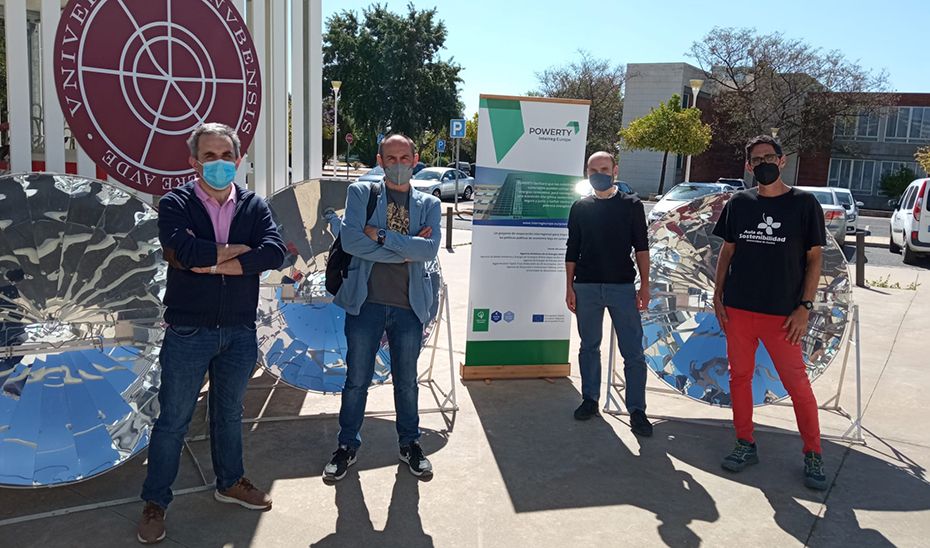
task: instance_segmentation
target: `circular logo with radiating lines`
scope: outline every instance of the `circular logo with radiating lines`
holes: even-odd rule
[[[236,7],[228,0],[71,0],[62,14],[56,38],[55,73],[58,96],[71,132],[88,155],[115,180],[146,193],[162,194],[194,177],[188,161],[190,154],[186,141],[192,131],[203,122],[220,122],[237,129],[244,153],[250,144],[259,119],[261,100],[261,79],[258,56],[247,27]]]

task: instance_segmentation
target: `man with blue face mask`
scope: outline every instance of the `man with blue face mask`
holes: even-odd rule
[[[409,183],[418,159],[412,139],[396,133],[383,141],[377,160],[386,173],[373,215],[368,219],[367,206],[373,187],[365,182],[350,185],[340,235],[344,251],[353,255],[347,275],[333,302],[346,310],[345,331],[347,344],[346,363],[347,369],[339,420],[338,447],[324,470],[324,478],[331,481],[341,480],[355,460],[362,442],[359,433],[363,422],[369,387],[373,378],[376,356],[385,332],[389,344],[400,458],[415,476],[432,475],[432,469],[419,444],[417,364],[426,324],[431,320],[432,280],[425,266],[436,258],[440,243],[441,203],[436,197],[416,190]]]
[[[211,452],[216,480],[215,500],[255,510],[269,510],[273,501],[243,476],[241,421],[243,396],[257,361],[258,351],[255,327],[260,272],[280,267],[286,251],[264,200],[233,182],[240,157],[240,142],[233,128],[211,122],[197,128],[189,138],[190,163],[198,178],[164,195],[159,202],[159,237],[168,266],[164,321],[168,324],[160,355],[161,383],[159,394],[160,414],[153,428],[148,450],[148,471],[141,497],[146,502],[138,530],[138,541],[152,544],[165,538],[165,510],[173,498],[171,486],[177,476],[183,444],[207,371],[210,375],[209,398]]]
[[[631,428],[635,434],[649,437],[652,433],[652,427],[645,414],[645,388],[647,369],[642,346],[643,335],[640,312],[649,304],[649,255],[644,207],[638,198],[620,191],[614,182],[618,169],[613,154],[598,151],[588,159],[587,173],[595,194],[578,200],[571,208],[568,223],[569,234],[566,257],[567,290],[566,303],[570,311],[576,314],[580,338],[579,367],[581,373],[583,402],[573,415],[578,420],[587,420],[597,414],[602,369],[600,348],[605,307],[609,311],[618,339],[618,346],[623,357],[626,386],[626,406],[631,415]],[[634,285],[635,273],[632,256],[633,251],[642,282],[638,291]]]

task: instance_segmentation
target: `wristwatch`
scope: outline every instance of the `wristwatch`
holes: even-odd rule
[[[384,229],[379,229],[378,234],[377,232],[378,240],[378,244],[383,245],[385,241],[386,235],[386,230]]]
[[[213,265],[210,269],[210,273],[211,275],[215,275],[217,270],[217,265]]]
[[[812,310],[813,306],[813,302],[811,301],[801,301],[800,304],[802,306],[806,309],[808,310]]]

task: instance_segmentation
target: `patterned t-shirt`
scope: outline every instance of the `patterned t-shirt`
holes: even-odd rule
[[[407,263],[375,263],[372,268],[371,275],[369,279],[369,290],[367,302],[410,309],[409,294],[409,271]],[[409,235],[410,225],[410,219],[409,206],[410,192],[401,192],[390,189],[385,185],[384,189],[387,193],[387,209],[386,230],[391,231],[404,235]]]

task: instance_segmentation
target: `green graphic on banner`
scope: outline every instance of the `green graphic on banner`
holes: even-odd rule
[[[480,108],[487,108],[497,161],[499,164],[524,134],[524,125],[520,102],[509,100],[487,99],[480,99],[479,104]]]
[[[490,309],[474,309],[473,327],[473,331],[478,332],[487,332],[489,329],[489,323]]]
[[[500,340],[498,341],[467,341],[466,346],[467,366],[473,366],[532,365],[564,364],[569,362],[570,340]]]
[[[521,219],[562,220],[567,219],[571,208],[578,196],[575,192],[575,185],[580,178],[562,175],[521,171],[508,172],[496,193],[492,203],[475,205],[475,220]]]

